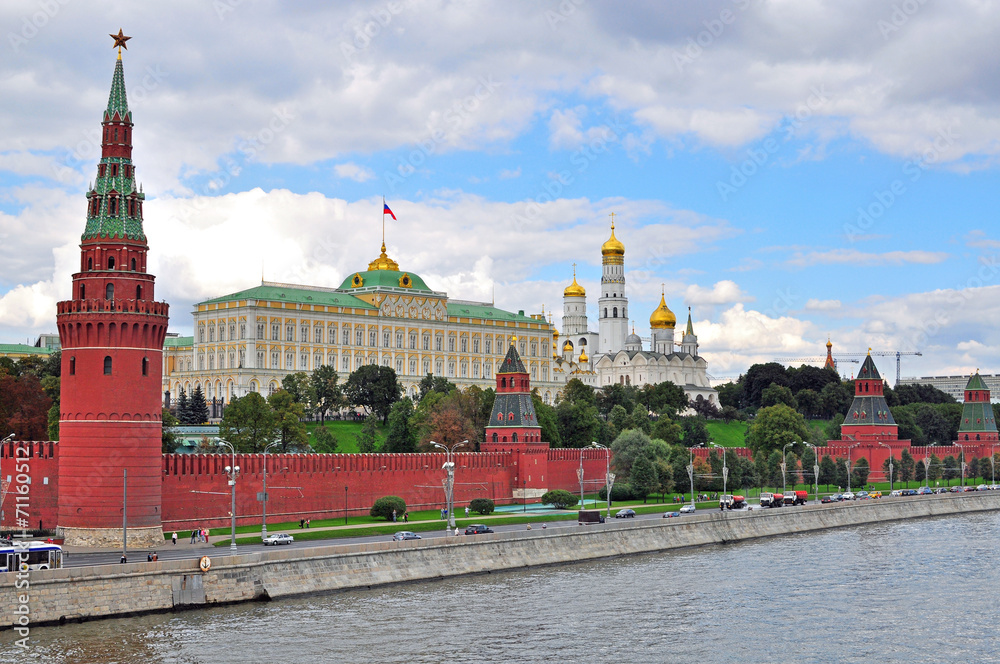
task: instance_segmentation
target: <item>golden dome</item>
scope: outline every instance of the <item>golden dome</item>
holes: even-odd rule
[[[557,329],[554,329],[553,332],[553,339],[558,339],[560,335]]]
[[[602,246],[602,255],[607,256],[611,255],[624,256],[625,250],[624,245],[615,237],[614,230],[614,223],[612,220],[611,231],[611,237]]]
[[[585,297],[586,293],[585,288],[578,284],[575,277],[575,269],[574,271],[573,283],[564,289],[564,297]]]
[[[663,294],[661,294],[661,303],[650,317],[650,327],[654,329],[671,329],[675,328],[676,322],[676,317],[666,304],[665,299]]]
[[[573,344],[568,340],[564,343],[563,347],[563,351],[565,352],[569,352],[573,350]]]
[[[398,263],[389,258],[386,253],[386,248],[383,241],[381,248],[381,255],[369,263],[368,271],[386,270],[391,271],[399,271]]]
[[[586,354],[585,350],[582,350],[580,355],[579,360],[580,363],[584,363],[588,362],[589,358]]]

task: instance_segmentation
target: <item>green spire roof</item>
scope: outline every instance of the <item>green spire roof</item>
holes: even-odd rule
[[[987,390],[989,389],[978,372],[971,376],[965,389],[968,390]]]
[[[128,108],[122,61],[120,57],[116,62],[109,98],[107,109],[103,120],[108,121],[114,118],[116,112],[120,119],[127,122],[131,122],[131,114]]]
[[[686,330],[685,334],[694,336],[693,325],[691,315],[691,309],[692,308],[688,307],[688,314]]]

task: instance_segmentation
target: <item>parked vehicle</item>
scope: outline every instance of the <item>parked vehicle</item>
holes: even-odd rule
[[[890,494],[891,497],[898,497],[904,495],[902,492],[904,490],[892,490]]]
[[[625,508],[620,510],[616,513],[615,518],[635,518],[636,514],[635,510],[629,508]]]
[[[990,489],[990,487],[989,486],[985,484],[981,484],[976,487],[977,492],[978,491],[985,491]]]
[[[485,525],[481,524],[474,524],[467,526],[464,532],[465,535],[473,535],[478,534],[493,533],[494,531],[490,528]]]
[[[882,492],[880,491],[873,491],[869,493],[870,498],[875,499],[881,498],[882,496]]]
[[[949,489],[946,487],[940,487],[935,491],[933,493],[941,494],[944,494],[949,493]]]
[[[847,500],[853,500],[857,499],[855,493],[848,491],[849,492],[844,492],[842,495],[842,499],[846,501]]]
[[[836,502],[841,502],[845,499],[844,498],[842,493],[836,493],[831,496],[831,499]]]
[[[578,524],[585,525],[590,524],[605,523],[605,517],[600,510],[580,510],[578,514]]]
[[[826,504],[836,502],[836,501],[833,496],[823,496],[820,501],[822,504]]]
[[[401,531],[394,534],[392,539],[395,541],[400,541],[415,540],[422,539],[420,535],[410,531]]]
[[[857,492],[855,496],[855,499],[860,500],[866,500],[870,498],[870,494],[866,491],[862,490],[862,491]]]
[[[272,545],[290,544],[294,541],[294,537],[292,535],[285,533],[273,533],[262,539],[265,546]]]
[[[904,489],[900,492],[902,496],[914,496],[919,495],[918,491],[913,489]],[[933,493],[933,490],[928,492]]]

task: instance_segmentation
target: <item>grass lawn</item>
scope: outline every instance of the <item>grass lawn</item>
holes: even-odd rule
[[[742,447],[746,445],[744,441],[747,424],[748,423],[734,420],[727,424],[720,420],[710,420],[706,422],[706,426],[710,440],[723,447]]]
[[[332,430],[337,439],[338,453],[358,453],[356,438],[363,426],[363,422],[333,420],[328,420],[325,425]],[[305,422],[310,445],[314,444],[313,432],[320,426],[320,422]],[[379,422],[377,426],[377,433],[380,445],[384,442],[386,434],[385,427]]]

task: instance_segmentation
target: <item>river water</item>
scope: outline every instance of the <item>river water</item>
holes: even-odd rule
[[[0,631],[0,662],[128,663],[133,664],[243,662],[299,663],[524,662],[704,663],[709,662],[1000,662],[1000,599],[996,554],[1000,533],[1000,512],[896,522],[616,559],[178,613],[32,629],[29,650],[13,647],[14,633]]]

